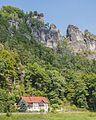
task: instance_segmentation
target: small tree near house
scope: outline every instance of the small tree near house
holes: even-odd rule
[[[22,100],[22,101],[19,106],[19,111],[22,112],[26,112],[28,105],[26,102],[27,101]]]

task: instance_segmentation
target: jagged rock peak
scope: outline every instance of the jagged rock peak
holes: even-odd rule
[[[73,29],[75,31],[79,30],[79,28],[77,26],[73,25],[68,25],[68,28],[66,29]]]
[[[69,37],[71,41],[83,41],[84,37],[83,34],[79,29],[79,28],[73,25],[69,25],[67,29],[67,37]]]
[[[43,42],[41,43],[45,44],[46,47],[49,47],[53,49],[57,49],[58,43],[61,41],[62,37],[61,33],[60,32],[57,28],[56,25],[52,24],[46,26],[46,24],[42,24],[42,26],[39,26],[38,29],[34,28],[34,26],[32,26],[32,20],[27,20],[27,23],[30,28],[31,28],[32,32],[32,33],[37,40]]]
[[[84,32],[84,33],[79,30],[79,28],[73,25],[69,25],[67,29],[67,35],[66,35],[68,39],[68,42],[71,49],[73,49],[73,51],[79,53],[77,52],[87,51],[96,52],[96,36],[92,34],[89,32],[88,31],[88,30]]]

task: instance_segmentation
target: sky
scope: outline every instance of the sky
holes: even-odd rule
[[[44,13],[45,19],[46,22],[53,23],[57,26],[58,29],[60,29],[61,33],[65,35],[66,33],[67,26],[70,24],[78,26],[81,29],[79,30],[85,31],[83,30],[87,29],[91,32],[95,34],[96,34],[96,0],[0,0],[0,7],[7,5],[9,5],[17,7],[25,11],[25,12],[30,11],[37,11],[41,13]]]

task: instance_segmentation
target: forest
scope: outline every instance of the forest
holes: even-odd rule
[[[82,57],[82,55],[76,54],[75,54],[69,49],[67,45],[67,40],[65,36],[63,39],[55,52],[53,49],[47,47],[42,43],[36,40],[34,36],[31,32],[31,30],[28,26],[26,22],[29,17],[32,19],[33,25],[34,28],[37,29],[43,25],[44,27],[46,24],[32,18],[33,15],[38,13],[36,11],[34,12],[30,12],[26,13],[18,8],[17,8],[10,6],[3,6],[0,11],[0,112],[5,112],[10,111],[14,112],[16,110],[15,106],[21,96],[43,96],[48,98],[50,102],[50,106],[54,108],[58,108],[62,106],[66,103],[70,103],[70,105],[74,105],[78,108],[83,108],[92,111],[96,111],[96,60],[90,60],[86,58]],[[14,19],[18,24],[19,22],[19,28],[14,25],[10,27],[9,21]]]

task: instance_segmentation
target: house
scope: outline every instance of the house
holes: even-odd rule
[[[34,111],[38,112],[36,111],[40,112],[41,111],[48,112],[48,99],[44,97],[28,96],[22,96],[20,100],[19,101],[18,105],[17,105],[20,109],[21,112],[31,112],[33,111],[36,112]]]

